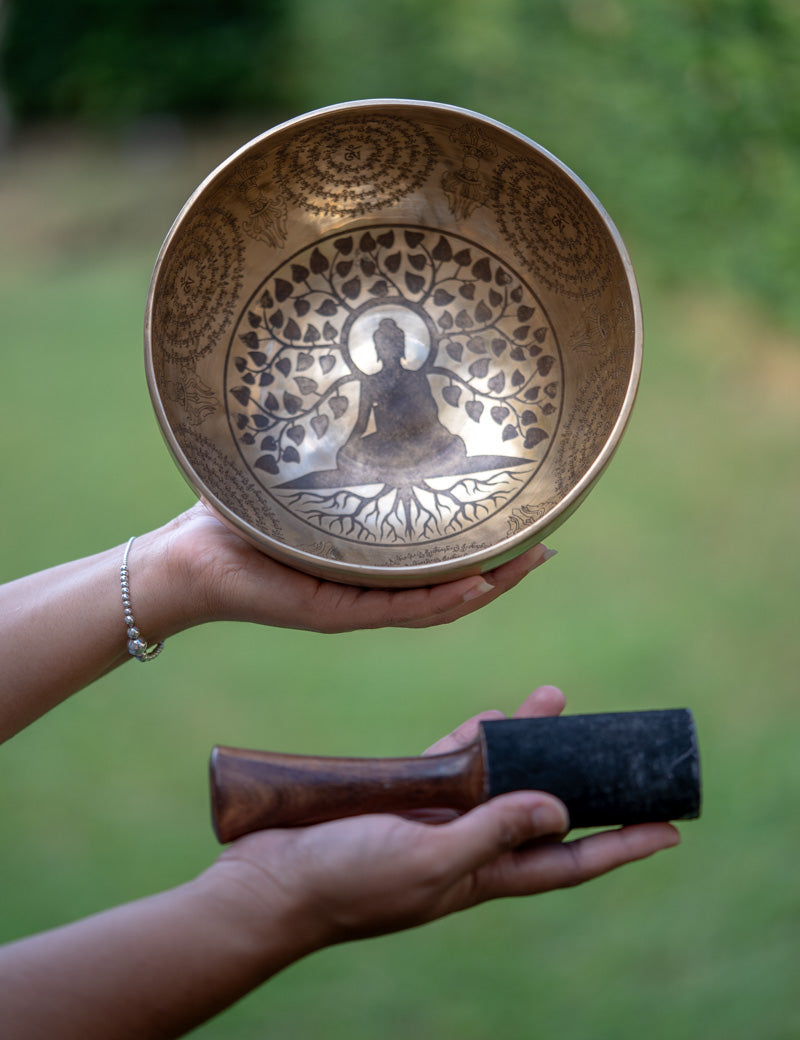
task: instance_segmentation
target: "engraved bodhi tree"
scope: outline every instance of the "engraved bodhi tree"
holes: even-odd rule
[[[229,420],[246,463],[272,497],[319,531],[375,545],[444,538],[465,531],[492,515],[524,487],[543,460],[560,414],[560,359],[551,328],[530,289],[503,263],[464,239],[419,228],[383,227],[319,242],[267,277],[242,315],[229,350],[226,379]]]

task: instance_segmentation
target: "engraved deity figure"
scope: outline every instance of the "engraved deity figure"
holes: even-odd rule
[[[422,483],[428,478],[453,476],[522,465],[530,460],[524,458],[468,455],[465,442],[442,424],[424,365],[416,370],[404,367],[406,345],[404,332],[393,318],[382,318],[374,334],[373,340],[380,367],[375,373],[362,374],[357,418],[348,439],[338,452],[335,469],[312,472],[282,485],[286,488],[306,489],[341,487],[379,483],[399,488]]]

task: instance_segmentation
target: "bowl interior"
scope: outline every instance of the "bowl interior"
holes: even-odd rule
[[[338,106],[295,119],[251,141],[213,172],[187,202],[164,243],[151,281],[145,331],[148,382],[161,429],[185,477],[224,519],[259,548],[312,573],[362,585],[427,584],[492,567],[538,541],[572,511],[604,469],[624,429],[636,393],[641,357],[641,323],[635,281],[623,244],[601,206],[574,174],[528,139],[477,114],[428,103],[380,101]]]

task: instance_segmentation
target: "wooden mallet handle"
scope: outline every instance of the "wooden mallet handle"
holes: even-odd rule
[[[451,808],[464,811],[484,800],[484,773],[480,746],[476,743],[449,754],[385,759],[315,757],[216,746],[212,751],[210,765],[212,822],[219,841],[225,843],[256,829],[307,825],[332,819],[375,812],[402,812],[426,808]]]
[[[301,826],[341,817],[380,812],[400,813],[423,809],[467,810],[493,796],[519,789],[537,789],[556,794],[567,806],[573,826],[588,827],[697,817],[700,810],[699,759],[692,714],[684,709],[668,710],[489,721],[480,724],[478,738],[466,747],[446,754],[390,759],[312,757],[216,746],[212,752],[210,766],[212,821],[219,841],[228,842],[251,831],[272,827]]]

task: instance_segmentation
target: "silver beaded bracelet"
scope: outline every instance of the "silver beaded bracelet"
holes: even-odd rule
[[[132,536],[126,546],[120,571],[120,579],[124,619],[127,630],[128,641],[127,646],[129,654],[142,662],[152,661],[164,649],[164,641],[150,647],[142,637],[136,625],[133,617],[130,597],[128,567],[128,554],[136,537]]]

